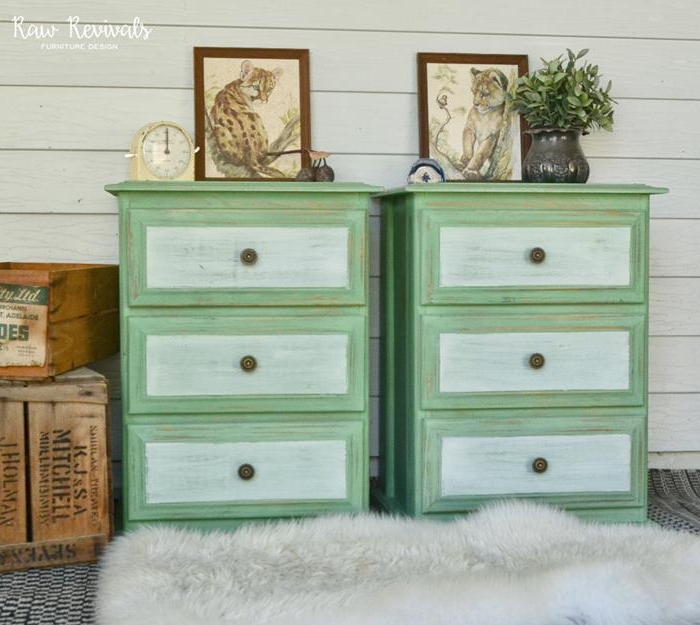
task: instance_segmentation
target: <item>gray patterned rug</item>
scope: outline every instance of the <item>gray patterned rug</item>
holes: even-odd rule
[[[649,475],[649,483],[648,518],[662,526],[693,533],[700,534],[700,470],[689,471],[667,470],[650,470]]]
[[[93,609],[97,578],[97,565],[75,565],[71,566],[0,574],[0,625],[90,625],[94,622]],[[652,470],[649,474],[649,518],[663,527],[700,534],[700,471]]]

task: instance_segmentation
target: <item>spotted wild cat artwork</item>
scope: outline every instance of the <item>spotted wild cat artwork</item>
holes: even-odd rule
[[[209,155],[220,172],[242,178],[285,178],[290,175],[290,171],[283,171],[276,162],[282,151],[297,144],[299,140],[299,114],[293,110],[287,113],[284,125],[278,136],[271,140],[269,128],[270,122],[271,99],[275,94],[275,87],[285,71],[282,67],[267,69],[257,66],[250,60],[242,60],[239,77],[227,84],[217,92],[206,118]]]
[[[269,145],[268,135],[261,116],[254,108],[254,103],[258,101],[263,104],[267,103],[282,70],[278,67],[271,71],[253,66],[251,61],[247,60],[242,63],[239,78],[229,83],[217,94],[210,112],[210,119],[215,140],[220,153],[229,163],[246,168],[251,176],[261,175],[272,177],[282,177],[282,173],[265,163]]]

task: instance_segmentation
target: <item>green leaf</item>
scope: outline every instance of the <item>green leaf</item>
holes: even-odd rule
[[[588,48],[575,53],[568,49],[566,55],[562,55],[550,60],[542,59],[542,67],[518,79],[512,90],[506,97],[511,110],[518,110],[532,127],[556,127],[573,128],[583,131],[596,128],[612,129],[614,99],[610,97],[611,81],[604,90],[599,87],[599,66],[585,62],[578,64],[579,59],[588,53]]]

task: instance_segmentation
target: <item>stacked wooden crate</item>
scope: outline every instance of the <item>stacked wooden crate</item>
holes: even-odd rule
[[[117,267],[57,264],[0,263],[0,572],[26,568],[95,561],[113,531],[108,424],[108,391],[105,377],[80,366],[118,351]]]
[[[52,263],[7,263],[0,263],[0,378],[25,379],[42,379],[65,372],[110,355],[118,351],[119,322],[118,317],[118,267],[114,265],[99,265]]]
[[[112,509],[107,410],[107,386],[105,377],[83,367],[45,382],[25,382],[0,380],[0,571],[50,565],[94,561],[112,533]]]

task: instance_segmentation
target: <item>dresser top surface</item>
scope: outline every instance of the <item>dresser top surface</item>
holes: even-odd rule
[[[448,182],[449,183],[417,184],[387,190],[377,195],[379,197],[386,197],[406,194],[459,193],[479,194],[484,193],[515,194],[577,194],[581,195],[606,194],[642,194],[647,195],[668,193],[668,188],[647,186],[643,184],[576,184],[568,183],[564,184],[550,183],[543,184],[514,182],[486,183],[470,183]]]
[[[106,191],[115,195],[125,192],[167,192],[190,193],[201,192],[218,193],[257,193],[261,192],[280,193],[354,193],[374,194],[383,191],[382,187],[367,185],[363,183],[347,182],[320,183],[316,182],[276,181],[262,181],[258,182],[244,181],[125,181],[120,183],[105,186]]]

